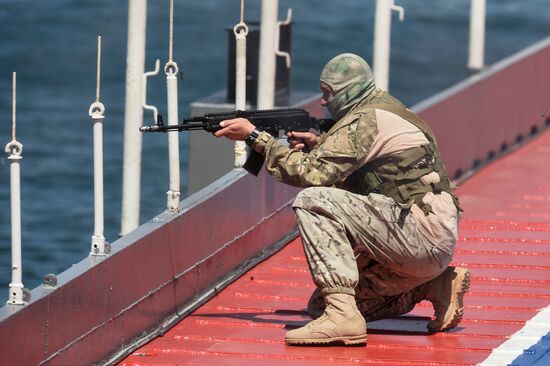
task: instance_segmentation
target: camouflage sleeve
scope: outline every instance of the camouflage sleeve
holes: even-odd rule
[[[376,121],[373,114],[364,113],[342,124],[338,123],[327,133],[322,136],[318,144],[308,153],[295,151],[282,144],[265,132],[261,132],[253,148],[265,156],[265,166],[268,172],[277,180],[287,184],[299,187],[320,186],[330,186],[343,180],[362,165],[369,151],[377,132]]]

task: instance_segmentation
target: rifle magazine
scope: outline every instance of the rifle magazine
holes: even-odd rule
[[[251,174],[255,176],[258,176],[264,163],[265,159],[263,155],[254,150],[252,150],[244,165],[243,164],[243,168]]]

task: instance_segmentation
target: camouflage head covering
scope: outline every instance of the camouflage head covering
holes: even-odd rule
[[[344,53],[335,57],[326,64],[321,74],[320,81],[330,87],[334,93],[334,98],[326,105],[333,118],[337,120],[341,118],[359,102],[373,93],[376,89],[373,72],[367,62],[357,55],[349,53]]]

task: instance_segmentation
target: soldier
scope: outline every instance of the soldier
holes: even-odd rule
[[[270,135],[257,130],[248,120],[240,118],[222,121],[222,129],[214,134],[234,140],[244,140],[257,152],[264,156],[267,171],[278,181],[305,189],[300,192],[293,203],[305,253],[316,288],[309,301],[308,310],[314,320],[300,328],[286,332],[286,344],[324,344],[336,342],[349,345],[366,343],[366,322],[405,314],[414,308],[415,304],[425,299],[434,304],[435,318],[426,325],[430,331],[443,331],[455,327],[463,316],[463,296],[469,289],[470,274],[467,269],[448,266],[453,254],[461,209],[452,189],[433,134],[428,125],[391,95],[376,87],[371,67],[359,55],[341,54],[329,61],[321,72],[320,87],[323,94],[320,103],[327,108],[336,123],[328,132],[318,136],[310,132],[288,134],[290,146],[283,145]]]

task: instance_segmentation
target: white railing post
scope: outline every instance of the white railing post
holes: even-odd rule
[[[141,160],[142,136],[139,130],[143,123],[142,96],[142,76],[144,71],[146,34],[147,0],[129,0],[128,33],[126,74],[126,88],[124,142],[123,176],[121,226],[120,235],[124,235],[139,226],[140,200]]]
[[[485,31],[486,9],[486,0],[471,0],[470,26],[469,53],[468,68],[473,71],[480,71],[484,66]]]
[[[373,67],[376,85],[381,89],[387,91],[389,90],[390,60],[391,36],[391,11],[394,10],[398,11],[400,20],[401,22],[404,18],[404,12],[403,8],[395,5],[393,0],[377,0],[376,3],[374,40]]]
[[[266,109],[273,108],[275,101],[275,86],[276,64],[276,50],[278,50],[278,45],[275,44],[275,35],[278,31],[277,27],[278,9],[278,0],[262,0],[260,39],[259,69],[258,86],[257,109]]]
[[[234,33],[236,41],[236,76],[235,107],[236,110],[246,110],[246,57],[247,37],[249,29],[244,22],[244,0],[241,0],[241,15],[240,22],[234,26]],[[235,155],[234,168],[242,168],[247,160],[248,154],[248,150],[244,141],[236,141],[234,149]]]
[[[30,301],[30,292],[24,288],[22,281],[21,228],[20,182],[20,161],[22,158],[22,153],[23,145],[16,140],[16,73],[13,71],[13,97],[12,118],[13,122],[12,127],[12,140],[5,146],[5,152],[9,154],[8,159],[10,162],[10,184],[11,206],[11,240],[12,262],[12,278],[9,287],[9,296],[7,304],[14,305],[27,305]]]
[[[177,63],[173,61],[173,0],[170,0],[169,39],[169,61],[165,64],[165,69],[167,84],[167,101],[168,125],[178,125],[178,94],[177,75],[179,71]],[[177,130],[167,131],[168,138],[169,160],[169,189],[167,192],[167,210],[171,212],[175,212],[179,211],[180,193],[180,171],[179,148],[179,133]]]
[[[94,182],[94,231],[91,242],[91,248],[90,255],[97,256],[107,256],[110,252],[110,245],[105,241],[104,232],[104,190],[103,181],[104,177],[103,170],[103,124],[105,108],[103,104],[99,101],[100,91],[101,41],[101,36],[98,36],[97,65],[96,94],[96,101],[90,105],[89,112],[93,126],[93,138]]]

